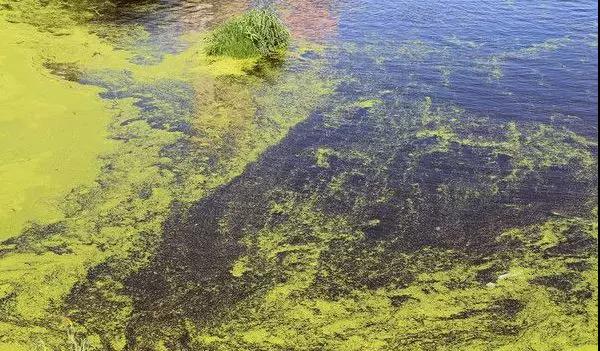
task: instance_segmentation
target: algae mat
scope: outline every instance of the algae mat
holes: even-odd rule
[[[32,12],[49,20],[50,29],[13,21],[3,21],[2,34],[8,39],[2,52],[2,85],[8,93],[2,96],[2,110],[7,112],[4,143],[7,172],[2,175],[19,181],[15,185],[5,182],[7,200],[26,209],[19,216],[9,213],[6,220],[12,231],[3,238],[0,262],[0,296],[3,312],[0,323],[0,348],[10,350],[40,348],[63,349],[69,346],[69,333],[95,349],[104,345],[119,349],[126,345],[125,329],[133,304],[120,281],[145,266],[162,238],[162,227],[173,208],[183,209],[239,174],[267,148],[282,139],[290,128],[307,117],[322,97],[330,93],[333,84],[320,77],[318,62],[298,66],[275,83],[265,84],[266,78],[248,74],[257,63],[257,59],[208,58],[204,53],[201,34],[182,39],[188,48],[180,53],[160,54],[156,64],[136,63],[138,53],[147,54],[149,49],[142,44],[132,52],[121,40],[122,33],[143,39],[145,31],[137,26],[122,26],[115,32],[111,26],[72,23],[56,24],[53,16],[66,16],[70,13],[58,6],[47,13]],[[81,325],[66,308],[71,293],[86,288],[87,276],[103,266],[112,281],[103,288],[104,298],[90,306],[97,308],[117,302],[118,307],[111,308],[109,330],[80,337]],[[39,166],[52,166],[51,170],[35,168],[37,179],[23,179],[27,168],[12,164],[35,157],[39,159]],[[20,197],[26,198],[27,191],[36,192],[29,203],[18,203]],[[33,189],[37,181],[49,190]],[[263,74],[270,75],[271,67],[262,67]],[[73,295],[94,297],[94,292]],[[51,171],[63,178],[53,179]]]
[[[99,88],[83,87],[79,84],[63,80],[53,75],[42,66],[44,60],[39,51],[40,41],[50,40],[60,50],[60,43],[48,36],[36,35],[26,43],[22,43],[28,33],[25,28],[3,22],[0,31],[1,42],[0,53],[0,120],[1,126],[0,133],[0,181],[2,188],[0,195],[0,239],[5,239],[18,233],[28,220],[49,223],[63,218],[59,206],[59,199],[75,186],[93,181],[99,171],[98,155],[111,147],[107,137],[106,127],[111,116],[106,103],[98,97]]]

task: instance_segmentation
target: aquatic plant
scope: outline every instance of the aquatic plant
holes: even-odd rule
[[[252,10],[225,23],[214,31],[210,36],[207,51],[208,55],[229,56],[237,58],[245,58],[263,56],[271,56],[276,55],[282,52],[287,48],[290,39],[290,35],[287,29],[273,10],[267,9],[262,9],[258,10]]]

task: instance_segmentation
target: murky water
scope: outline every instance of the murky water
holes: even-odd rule
[[[293,44],[286,61],[233,68],[198,56],[197,39],[220,23],[258,4],[248,1],[170,1],[119,3],[92,20],[91,31],[129,55],[115,65],[81,68],[72,62],[45,62],[51,73],[87,88],[100,88],[99,97],[116,113],[108,127],[114,150],[100,155],[101,169],[94,184],[77,186],[61,202],[62,220],[30,225],[0,246],[0,261],[19,267],[40,259],[36,272],[0,277],[0,307],[8,311],[2,320],[21,346],[33,331],[46,343],[60,345],[65,317],[99,349],[118,350],[597,350],[597,265],[598,5],[591,1],[376,1],[372,0],[280,1],[273,4],[293,35]],[[39,283],[25,283],[44,279],[50,288],[28,309]]]

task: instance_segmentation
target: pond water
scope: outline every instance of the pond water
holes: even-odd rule
[[[37,188],[15,186],[5,202],[14,208],[0,225],[11,231],[0,248],[0,294],[0,350],[26,350],[34,343],[57,348],[66,346],[67,328],[97,349],[116,350],[597,350],[597,270],[598,4],[592,1],[421,1],[327,0],[277,1],[272,4],[293,35],[289,53],[283,61],[212,59],[201,53],[205,33],[258,4],[248,1],[166,1],[124,2],[96,10],[92,19],[30,42],[57,41],[40,55],[45,72],[91,99],[103,141],[84,141],[93,131],[57,148],[56,157],[86,143],[86,158],[66,163],[87,171],[59,178],[30,176]],[[63,53],[69,41],[89,49],[76,58]],[[19,179],[8,157],[3,176]],[[32,21],[25,17],[0,24],[15,27]],[[18,50],[30,41],[7,36]],[[18,148],[6,132],[6,145]],[[10,199],[25,192],[22,203]],[[2,10],[11,14],[16,4]]]
[[[427,3],[412,1],[328,1],[322,2],[307,1],[280,5],[285,19],[297,38],[312,40],[327,45],[329,63],[338,71],[364,81],[375,90],[391,90],[399,94],[417,98],[432,95],[443,101],[455,103],[466,109],[496,118],[543,120],[552,115],[569,115],[584,119],[593,127],[597,118],[597,9],[597,4],[591,1],[521,3],[514,1],[489,1],[478,3],[466,1],[447,1],[439,3]],[[253,6],[247,1],[231,2],[163,1],[140,9],[134,5],[118,11],[111,20],[117,23],[140,24],[150,33],[150,41],[158,51],[177,51],[177,37],[191,31],[205,30]]]

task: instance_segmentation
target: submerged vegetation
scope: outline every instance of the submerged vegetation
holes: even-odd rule
[[[225,23],[215,30],[210,36],[207,51],[209,55],[218,55],[229,56],[237,58],[246,58],[260,56],[271,56],[280,54],[288,47],[290,39],[290,34],[273,9],[265,9],[251,10],[240,16]]]

